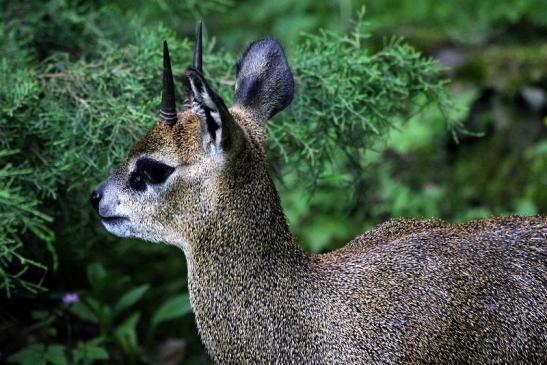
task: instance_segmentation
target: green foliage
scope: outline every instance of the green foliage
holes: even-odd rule
[[[188,293],[167,298],[154,312],[144,314],[139,308],[146,299],[146,294],[150,289],[149,285],[132,286],[128,277],[114,277],[99,263],[92,263],[86,267],[89,290],[80,290],[73,302],[58,302],[51,312],[41,311],[31,312],[35,322],[30,331],[41,337],[43,342],[38,342],[22,349],[11,356],[9,361],[23,365],[30,364],[38,359],[40,364],[90,364],[109,358],[108,352],[114,349],[118,360],[128,364],[135,364],[142,361],[142,338],[152,339],[157,332],[159,325],[171,322],[191,313]],[[56,344],[53,340],[59,336],[57,329],[62,327],[62,323],[67,323],[71,327],[79,323],[85,324],[86,328],[91,331],[91,338],[85,341],[79,341],[69,346]],[[147,327],[146,336],[139,336],[138,327]]]
[[[116,315],[128,308],[132,306],[142,298],[144,294],[148,291],[149,287],[148,285],[142,285],[135,288],[124,294],[120,299],[115,305],[113,309],[113,315]]]
[[[169,299],[162,304],[157,310],[154,314],[151,321],[151,326],[154,327],[161,323],[175,319],[185,315],[192,311],[188,294],[182,294]]]
[[[399,29],[407,34],[411,32],[418,42],[426,44],[430,47],[448,39],[454,42],[466,44],[484,44],[491,40],[500,40],[504,42],[515,38],[514,27],[522,26],[520,34],[528,32],[543,31],[547,28],[547,10],[542,0],[527,0],[513,1],[483,0],[479,1],[469,0],[437,2],[431,1],[393,0],[387,7],[384,0],[367,0],[367,7],[374,18],[374,29]]]
[[[10,357],[10,361],[24,365],[45,365],[49,364],[56,365],[66,365],[67,363],[64,352],[64,346],[60,345],[51,345],[47,347],[40,343],[29,346]]]
[[[79,342],[75,348],[72,352],[73,359],[73,363],[78,364],[88,365],[92,364],[97,361],[104,360],[108,360],[109,358],[108,352],[100,344],[104,341],[100,338],[96,338],[89,341],[83,342]]]
[[[301,183],[316,184],[323,178],[329,178],[335,175],[344,176],[349,184],[359,179],[363,167],[359,160],[366,148],[384,138],[387,132],[395,125],[394,120],[397,115],[408,115],[420,96],[420,108],[434,101],[441,110],[448,108],[450,103],[445,92],[440,68],[434,60],[426,58],[409,46],[398,40],[389,41],[379,52],[371,53],[367,48],[367,23],[363,21],[364,11],[359,13],[353,32],[343,36],[330,32],[322,32],[318,35],[309,35],[295,54],[293,61],[294,72],[298,77],[297,82],[298,92],[291,108],[272,124],[268,132],[273,161],[282,157],[283,162],[278,164],[289,170],[296,169],[302,172]]]
[[[141,350],[138,341],[137,336],[136,327],[140,319],[140,313],[134,313],[121,324],[114,330],[114,338],[116,342],[119,349],[126,355],[127,363],[136,363],[139,358]]]
[[[67,53],[56,51],[26,74],[16,75],[5,84],[6,98],[16,104],[3,112],[3,118],[13,140],[8,139],[4,147],[24,149],[30,160],[14,154],[4,155],[12,165],[28,164],[27,172],[32,171],[36,199],[52,198],[50,209],[35,212],[44,221],[55,211],[52,207],[64,206],[71,218],[71,229],[79,229],[86,220],[87,213],[82,213],[78,206],[96,182],[122,160],[130,147],[154,121],[159,98],[161,41],[168,38],[177,74],[181,74],[191,55],[191,44],[185,39],[179,40],[163,27],[145,27],[135,19],[129,19],[125,25],[122,45],[116,37],[95,40],[94,56],[72,60]],[[354,30],[346,36],[325,32],[318,36],[309,35],[292,60],[299,92],[292,108],[273,123],[270,131],[272,159],[291,169],[305,167],[303,174],[312,176],[308,183],[313,184],[324,174],[333,174],[334,167],[330,166],[336,149],[347,156],[337,167],[339,173],[350,176],[360,173],[349,161],[361,152],[363,144],[372,138],[379,138],[393,125],[392,118],[405,112],[417,95],[424,95],[427,102],[437,101],[444,108],[447,102],[439,69],[435,63],[399,41],[390,42],[376,54],[366,49],[367,30],[362,11],[356,21]],[[220,51],[209,51],[205,59],[207,72],[222,94],[229,98],[233,77],[230,73],[236,57]],[[85,17],[82,9],[67,10],[76,28],[88,29],[105,28],[122,16],[113,8],[98,10],[104,17]],[[36,81],[20,90],[11,86],[30,77]],[[44,233],[48,225],[40,230],[31,225],[32,232]],[[13,33],[8,33],[8,39],[14,39]],[[306,90],[322,90],[315,94]],[[53,2],[56,9],[63,5]],[[296,163],[303,157],[304,163]],[[29,222],[23,216],[21,222]],[[46,238],[42,233],[38,238]]]
[[[136,327],[141,318],[141,312],[135,309],[150,288],[147,284],[131,288],[123,292],[127,286],[126,278],[112,279],[101,263],[92,263],[87,268],[87,276],[91,288],[91,292],[81,291],[80,296],[81,300],[70,305],[70,312],[82,321],[96,325],[98,338],[104,339],[105,344],[115,344],[124,357],[126,363],[135,363],[140,355],[140,349],[137,337]],[[106,298],[111,298],[114,291],[123,294],[114,302],[110,304]]]
[[[2,40],[4,52],[0,60],[0,131],[2,135],[0,142],[0,211],[2,218],[0,229],[0,290],[9,296],[14,288],[21,287],[33,292],[40,289],[39,283],[28,281],[24,276],[27,270],[37,270],[42,272],[42,278],[47,270],[47,266],[25,256],[21,251],[24,243],[21,235],[28,234],[42,241],[54,255],[52,244],[54,236],[48,225],[53,219],[41,210],[39,196],[34,189],[35,183],[40,183],[33,178],[33,167],[28,155],[26,133],[20,134],[22,127],[18,115],[24,108],[32,105],[38,99],[38,85],[34,79],[35,73],[28,65],[30,57],[25,45],[25,39],[18,40],[14,31],[9,29],[9,24],[0,23],[0,36]]]
[[[10,362],[22,365],[65,365],[69,364],[80,365],[90,365],[101,360],[108,360],[109,356],[105,349],[100,346],[101,339],[96,339],[86,342],[78,342],[78,344],[71,353],[71,358],[68,354],[66,347],[63,345],[55,344],[47,346],[41,343],[34,344],[27,347],[9,357]]]
[[[207,22],[205,29],[219,38],[220,43],[234,49],[253,40],[256,34],[273,34],[285,44],[300,43],[302,33],[315,33],[321,29],[343,33],[352,28],[351,18],[362,6],[366,6],[372,35],[381,42],[385,34],[405,36],[427,51],[438,46],[453,45],[477,46],[495,42],[507,44],[514,42],[542,44],[547,26],[547,10],[543,0],[468,0],[439,2],[431,0],[416,1],[412,0],[349,0],[327,1],[303,0],[296,1],[288,0],[273,1],[269,0],[192,1],[163,0],[159,7],[144,1],[121,0],[116,2],[116,7],[152,22],[160,20],[179,34],[189,34],[193,30],[195,21],[201,19],[214,19],[214,22]],[[196,8],[203,3],[206,7]]]

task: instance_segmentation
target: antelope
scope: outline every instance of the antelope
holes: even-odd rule
[[[185,72],[186,94],[181,112],[177,112],[174,83],[167,43],[163,45],[163,92],[158,121],[131,150],[128,157],[92,194],[91,201],[107,231],[120,237],[134,237],[181,247],[187,260],[189,294],[200,336],[213,360],[220,364],[543,364],[547,363],[547,321],[546,264],[547,216],[494,218],[460,224],[449,224],[434,220],[390,220],[354,239],[341,249],[322,254],[304,253],[290,231],[268,168],[265,138],[267,120],[290,105],[294,92],[294,80],[282,46],[273,37],[252,41],[236,65],[236,80],[233,105],[229,108],[207,82],[202,67],[201,23],[197,29],[193,63]]]

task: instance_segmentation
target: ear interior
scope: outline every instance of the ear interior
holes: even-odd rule
[[[201,122],[203,145],[205,152],[211,154],[215,154],[220,152],[227,147],[228,139],[227,126],[231,117],[226,106],[220,97],[210,88],[202,74],[191,67],[186,73],[188,93],[186,102],[188,107],[198,116]]]
[[[294,93],[294,80],[283,49],[277,40],[269,37],[252,42],[236,65],[236,83],[234,105],[247,110],[260,122],[264,122],[285,108],[291,103]]]

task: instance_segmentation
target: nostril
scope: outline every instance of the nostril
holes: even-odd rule
[[[98,191],[94,191],[91,195],[90,201],[92,205],[97,212],[98,214],[100,199],[101,201],[102,195]]]

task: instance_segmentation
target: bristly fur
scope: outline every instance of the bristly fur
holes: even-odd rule
[[[266,120],[289,104],[293,94],[293,80],[281,46],[273,38],[252,43],[238,64],[235,105],[229,110],[208,85],[201,72],[188,70],[190,103],[173,124],[158,122],[131,151],[127,160],[95,192],[94,204],[108,230],[115,234],[171,243],[183,248],[188,264],[189,292],[200,336],[216,363],[226,364],[547,364],[547,273],[546,268],[547,218],[542,216],[497,218],[461,224],[448,224],[432,220],[397,220],[382,224],[350,242],[344,248],[325,254],[313,255],[303,252],[288,228],[276,189],[268,172],[264,137]],[[137,167],[146,170],[147,166],[163,167],[160,178],[142,182],[145,188],[136,191],[128,187],[128,180]]]

